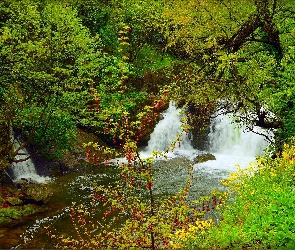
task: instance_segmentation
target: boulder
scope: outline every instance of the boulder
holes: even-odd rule
[[[17,197],[9,197],[6,199],[9,204],[13,206],[22,205],[23,203],[23,201]]]
[[[194,163],[200,163],[205,162],[211,160],[216,160],[216,158],[213,154],[208,153],[201,155],[197,156],[194,160]]]
[[[30,185],[26,185],[22,190],[22,194],[20,197],[20,199],[26,204],[30,204],[28,203],[42,205],[49,201],[49,200],[53,194],[53,191],[51,187],[47,184],[28,184]]]

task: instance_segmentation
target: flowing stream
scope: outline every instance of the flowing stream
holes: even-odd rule
[[[222,189],[220,180],[227,177],[230,172],[236,169],[235,165],[238,164],[242,167],[246,167],[249,162],[254,161],[257,154],[261,154],[268,144],[265,140],[263,136],[249,132],[245,132],[243,128],[239,128],[234,124],[229,116],[225,115],[219,116],[211,122],[210,131],[208,135],[210,147],[208,152],[198,150],[193,148],[187,135],[181,131],[181,112],[171,103],[169,107],[163,114],[163,118],[156,126],[146,149],[142,150],[141,157],[146,157],[151,155],[153,150],[165,151],[169,146],[171,141],[177,140],[176,134],[181,134],[181,143],[180,148],[176,142],[176,147],[174,151],[168,153],[168,160],[166,164],[161,161],[157,161],[154,166],[155,189],[154,192],[157,195],[170,195],[175,193],[182,188],[187,177],[187,168],[190,164],[194,163],[194,175],[191,193],[197,198],[203,195],[208,195],[214,189]],[[30,217],[29,223],[15,225],[8,228],[10,236],[14,239],[4,245],[0,245],[3,248],[24,248],[28,249],[53,248],[54,244],[46,234],[44,227],[49,226],[66,235],[73,233],[71,222],[68,215],[69,207],[72,202],[85,203],[92,190],[92,183],[95,182],[99,184],[109,184],[120,178],[117,167],[105,167],[99,166],[89,168],[73,173],[67,174],[56,179],[53,183],[56,193],[47,205],[44,212]],[[217,159],[201,163],[196,163],[195,159],[199,156],[209,153],[213,154]],[[35,171],[30,173],[23,173],[19,176],[34,175]]]

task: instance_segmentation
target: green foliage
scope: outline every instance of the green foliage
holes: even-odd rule
[[[29,137],[31,133],[31,129],[34,129],[34,137],[31,142],[32,144],[37,145],[41,148],[40,152],[48,152],[54,145],[54,155],[58,158],[62,155],[64,150],[70,150],[72,145],[72,141],[75,137],[76,127],[72,121],[70,114],[59,110],[52,107],[51,110],[52,114],[48,115],[46,114],[42,115],[42,110],[40,112],[37,108],[32,109],[24,110],[18,124],[24,131],[24,136]],[[42,116],[42,120],[38,120],[41,114]]]
[[[3,125],[3,130],[17,129],[25,135],[26,143],[36,143],[39,147],[48,148],[56,147],[57,154],[70,147],[69,143],[74,135],[74,125],[79,125],[80,118],[86,116],[87,105],[90,99],[89,84],[100,75],[102,64],[101,60],[103,56],[101,51],[102,45],[98,37],[91,37],[88,29],[83,26],[81,21],[77,16],[77,12],[66,4],[58,2],[43,3],[27,0],[16,2],[6,2],[8,15],[12,17],[2,25],[0,36],[0,58],[2,63],[1,72],[1,97],[0,120]]]
[[[98,76],[99,82],[91,82],[91,92],[96,96],[93,105],[93,112],[92,117],[87,117],[82,121],[84,125],[93,125],[102,127],[107,117],[109,117],[116,120],[121,117],[122,113],[125,111],[132,114],[135,118],[136,113],[135,111],[145,106],[148,97],[147,93],[138,91],[128,80],[130,76],[134,75],[134,69],[132,63],[129,62],[129,28],[130,27],[121,22],[118,38],[117,56],[104,56],[101,61],[103,66]],[[96,121],[94,123],[90,122],[92,118]]]
[[[121,22],[125,23],[129,25],[131,34],[130,41],[133,48],[133,52],[131,57],[131,61],[132,61],[138,50],[142,48],[146,43],[153,44],[160,44],[165,42],[159,31],[159,23],[161,19],[161,15],[164,5],[161,1],[141,1],[139,2],[135,0],[124,0],[116,3],[118,7],[113,12],[113,16],[116,20],[117,24]]]
[[[20,217],[21,213],[18,210],[9,208],[3,208],[1,209],[0,210],[0,219],[1,217],[0,222],[1,222],[10,221],[8,220],[14,219]]]
[[[231,34],[237,30],[239,26],[254,10],[253,1],[240,1],[238,5],[231,1],[207,1],[187,0],[185,1],[168,1],[162,14],[161,22],[159,25],[161,28],[161,32],[167,42],[165,47],[173,51],[173,53],[181,57],[200,55],[202,55],[202,52],[207,50],[218,44],[218,40],[224,37],[230,37]]]
[[[156,47],[149,45],[145,45],[138,51],[138,55],[135,60],[134,64],[137,69],[139,75],[141,75],[145,73],[143,72],[150,71],[148,70],[153,71],[164,68],[169,67],[174,63],[176,63],[175,60],[169,54],[158,51]]]
[[[73,4],[74,7],[77,8],[79,17],[81,18],[83,25],[87,27],[90,31],[92,35],[99,35],[106,51],[108,51],[112,53],[116,53],[118,45],[117,36],[117,29],[116,22],[113,21],[112,14],[113,11],[111,7],[111,3],[105,3],[102,1],[94,1],[84,0]]]
[[[36,209],[31,205],[26,205],[22,207],[18,207],[0,208],[0,223],[5,222],[11,221],[11,220],[19,218],[22,216],[24,216],[32,214],[36,212]]]
[[[113,24],[106,24],[101,30],[100,28],[100,33],[101,39],[106,49],[113,53],[115,53],[117,50],[118,45],[117,36],[117,31]]]
[[[79,16],[82,20],[83,24],[90,29],[92,34],[100,34],[102,29],[104,29],[107,24],[108,24],[110,17],[110,7],[105,4],[101,1],[95,1],[83,0],[85,1],[80,1],[74,5],[78,10]]]
[[[280,84],[279,91],[274,92],[274,106],[275,114],[278,114],[283,122],[284,126],[283,128],[277,131],[277,135],[283,141],[290,139],[295,134],[294,125],[295,103],[294,88],[295,80],[294,75],[295,59],[294,54],[295,50],[294,46],[290,46],[281,64],[282,69],[278,77]]]
[[[294,142],[289,145],[285,145],[284,150],[281,157],[274,160],[267,157],[259,158],[257,166],[253,165],[246,169],[241,169],[233,173],[224,183],[229,189],[231,197],[222,211],[222,219],[220,223],[210,229],[203,239],[196,238],[195,240],[191,240],[190,244],[206,249],[224,248],[233,247],[240,249],[244,248],[253,249],[261,248],[262,249],[277,249],[280,247],[294,247],[295,243],[294,230],[294,203],[294,177],[295,173],[294,164],[294,149],[295,151]]]

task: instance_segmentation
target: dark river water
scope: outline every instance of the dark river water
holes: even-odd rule
[[[86,204],[92,191],[92,183],[103,184],[108,184],[120,179],[119,170],[115,167],[96,166],[87,168],[82,171],[70,173],[55,179],[51,184],[55,191],[53,196],[49,202],[45,205],[43,211],[37,214],[23,218],[22,219],[9,224],[4,228],[0,228],[0,243],[1,249],[40,249],[42,248],[47,249],[54,248],[57,242],[48,237],[45,228],[49,226],[59,234],[68,235],[74,234],[74,230],[69,215],[69,208],[73,202],[82,203]],[[168,160],[166,164],[159,160],[153,167],[154,177],[154,194],[158,197],[163,198],[174,194],[185,185],[186,180],[188,177],[187,171],[188,167],[191,162],[186,158],[181,157]],[[211,190],[217,189],[222,189],[220,182],[220,176],[224,174],[210,174],[201,168],[195,169],[190,194],[192,200],[204,195],[209,195]],[[102,216],[100,212],[100,208],[98,205],[96,216]]]
[[[194,164],[194,162],[197,156],[209,152],[202,152],[192,148],[191,142],[183,132],[182,141],[182,147],[171,154],[167,154],[171,156],[165,165],[162,161],[156,161],[153,167],[154,184],[153,191],[156,199],[161,199],[174,194],[185,186],[186,180],[188,177],[187,170],[190,164],[194,165],[192,184],[189,196],[190,199],[197,199],[201,196],[209,196],[211,191],[216,189],[223,190],[220,180],[226,178],[230,172],[237,170],[235,165],[242,167],[247,167],[248,163],[255,160],[255,156],[261,153],[268,145],[263,136],[247,131],[235,125],[229,116],[223,115],[213,120],[210,126],[210,132],[208,136],[210,150],[207,150],[216,157],[216,160],[210,160],[206,162],[198,164]],[[50,201],[43,207],[43,211],[37,214],[17,220],[0,228],[0,249],[7,249],[13,248],[18,249],[50,249],[54,248],[57,242],[48,237],[44,228],[48,227],[55,230],[57,235],[62,235],[67,236],[75,234],[69,215],[69,208],[73,202],[80,204],[88,204],[94,181],[99,185],[105,184],[110,185],[120,178],[119,170],[115,167],[94,166],[84,169],[80,171],[69,173],[54,179],[51,184],[55,192]],[[158,123],[153,132],[146,151],[139,153],[144,156],[145,153],[150,154],[152,150],[164,151],[175,138],[175,134],[181,134],[181,113],[174,105],[170,104],[169,108],[163,114],[163,119]],[[98,204],[95,211],[96,219],[99,219],[102,215],[102,211]],[[215,216],[213,213],[205,216]]]

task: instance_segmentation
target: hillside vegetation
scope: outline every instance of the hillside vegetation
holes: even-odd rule
[[[136,224],[136,230],[149,232],[150,236],[142,246],[154,249],[168,247],[216,249],[221,248],[262,248],[294,247],[293,226],[294,153],[293,138],[295,134],[294,118],[295,110],[295,6],[293,0],[173,0],[113,0],[109,1],[73,0],[58,1],[38,0],[3,0],[0,5],[0,171],[4,176],[6,171],[18,158],[22,148],[30,146],[30,153],[58,159],[73,149],[78,129],[95,134],[103,143],[103,148],[90,142],[87,146],[103,154],[95,157],[90,149],[87,154],[98,165],[110,156],[123,155],[130,161],[140,165],[137,170],[121,167],[128,187],[132,178],[140,181],[150,197],[150,203],[141,205],[140,212],[150,208],[146,225]],[[152,188],[151,160],[146,162],[138,161],[138,145],[145,145],[152,127],[159,119],[158,115],[171,100],[187,110],[187,118],[184,122],[184,131],[205,125],[217,109],[234,115],[234,120],[251,131],[256,125],[275,134],[275,140],[265,137],[272,142],[272,155],[258,159],[258,165],[234,173],[225,183],[229,188],[229,194],[220,196],[221,201],[228,200],[222,210],[222,220],[216,225],[211,221],[201,221],[202,215],[195,215],[189,203],[182,203],[182,191],[178,199],[179,211],[173,206],[172,213],[167,213],[170,203],[163,203],[162,226],[155,231],[153,227],[156,219]],[[133,236],[121,234],[122,246],[115,240],[114,247],[125,248],[139,246],[138,242],[130,242]],[[95,239],[89,236],[88,240],[70,241],[75,245],[92,242],[95,247]],[[118,194],[112,193],[112,198],[118,209],[124,209],[117,204]],[[181,222],[175,220],[176,213],[184,213]],[[125,224],[125,234],[130,225],[139,218]],[[131,205],[137,203],[135,198],[130,200]],[[22,142],[16,147],[15,138]],[[196,224],[189,223],[192,215]],[[110,240],[105,234],[101,239]],[[64,239],[65,247],[69,241]]]

